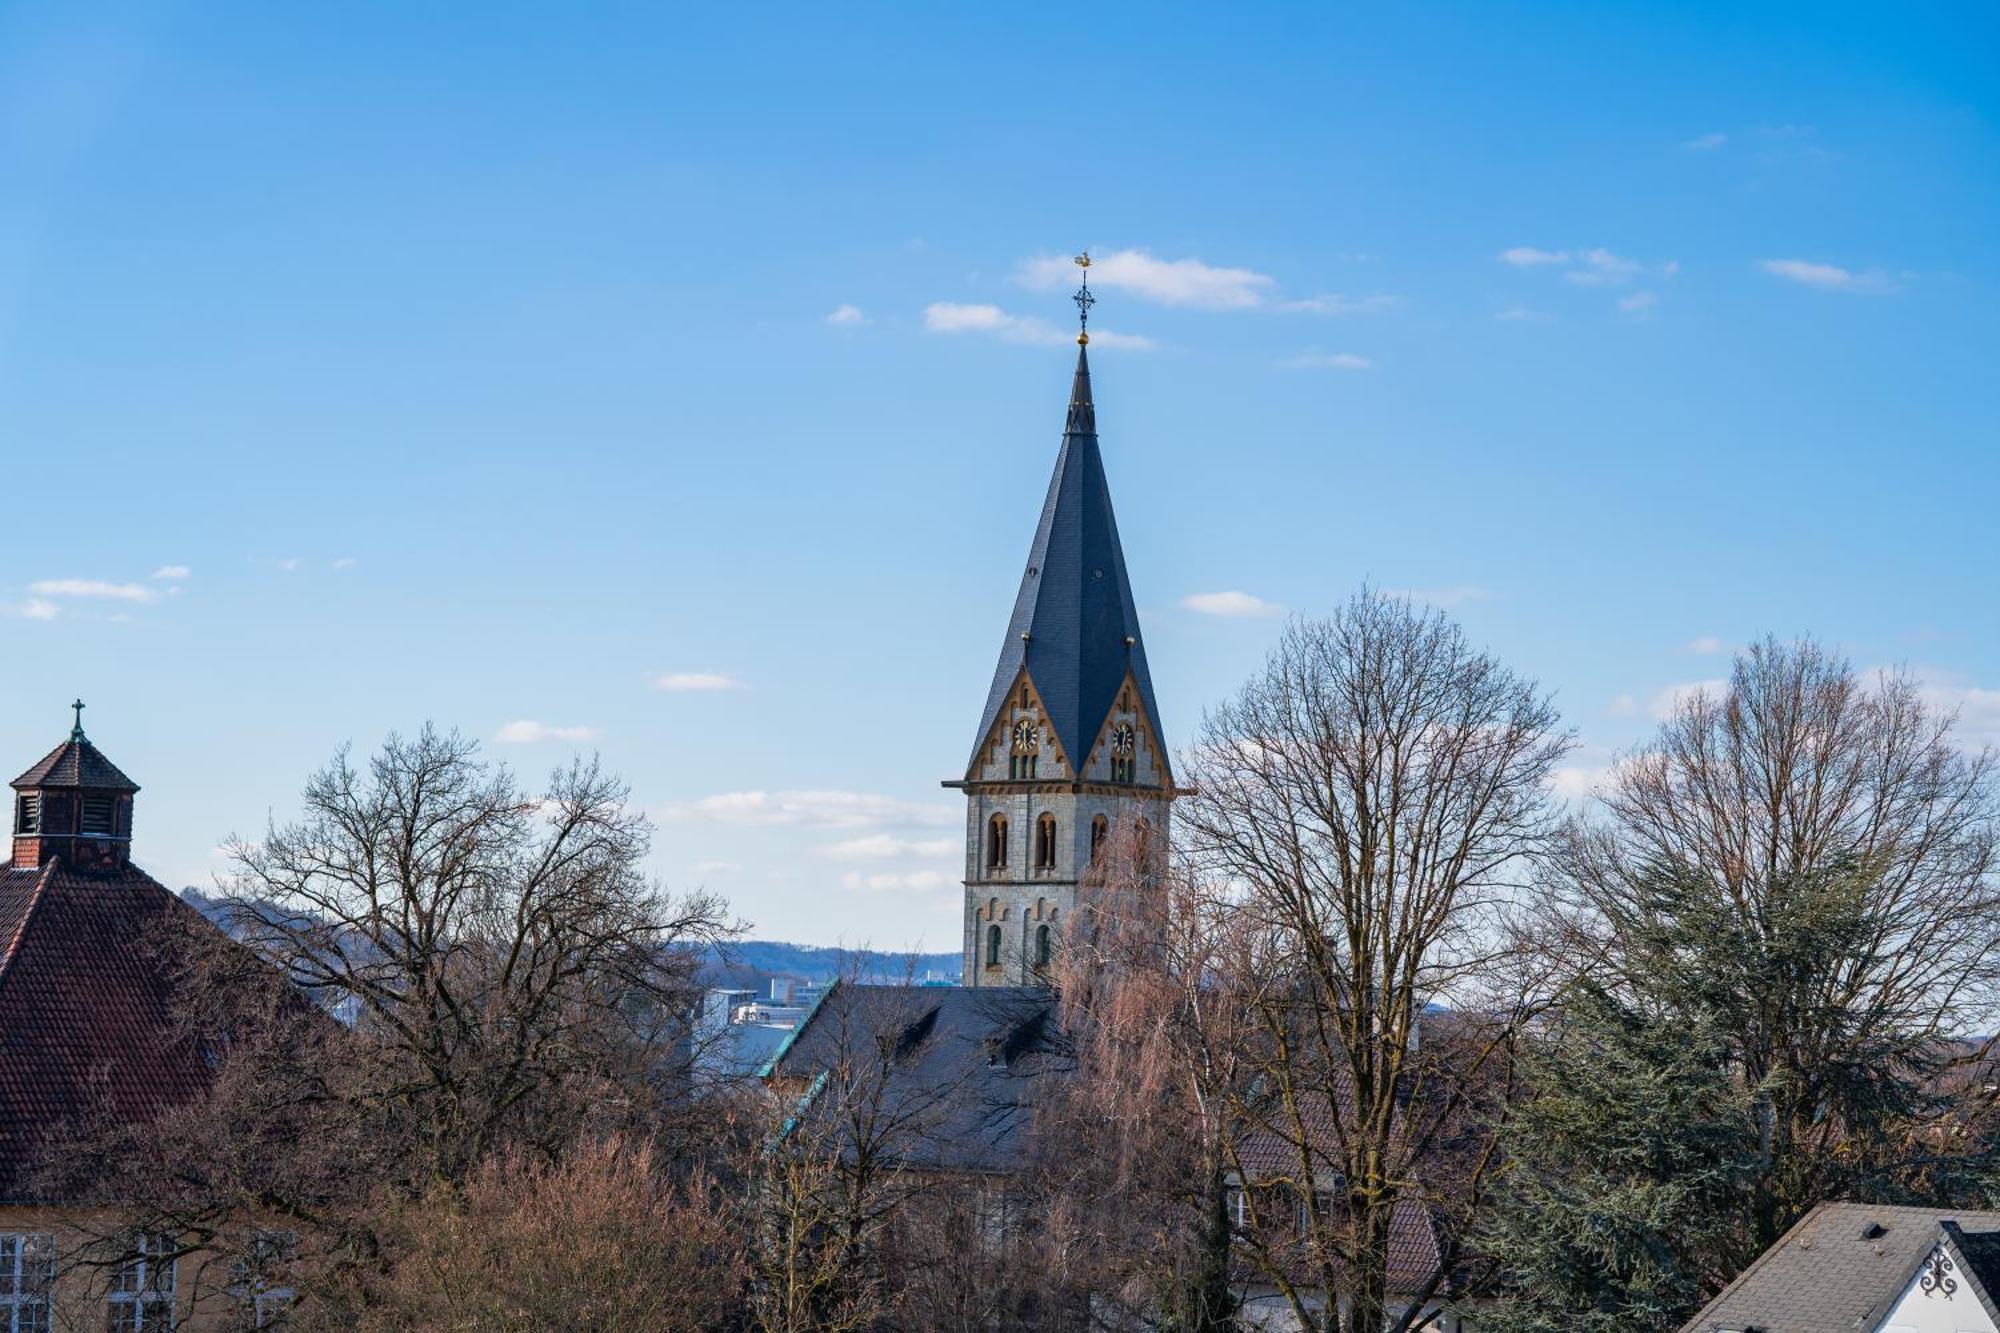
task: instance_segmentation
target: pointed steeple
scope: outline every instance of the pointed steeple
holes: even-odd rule
[[[1160,721],[1098,441],[1086,350],[1080,347],[1061,446],[975,741],[972,768],[1008,701],[1009,693],[1024,667],[1044,706],[1059,743],[1075,764],[1083,762],[1130,672],[1165,760],[1165,741],[1157,735]]]

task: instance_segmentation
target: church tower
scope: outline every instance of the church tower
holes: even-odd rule
[[[1087,283],[1075,296],[1084,319],[1062,443],[964,778],[946,785],[963,789],[967,802],[963,984],[972,987],[1041,985],[1064,930],[1076,911],[1090,866],[1112,837],[1138,834],[1163,855],[1175,789],[1098,443],[1087,354],[1090,294]]]

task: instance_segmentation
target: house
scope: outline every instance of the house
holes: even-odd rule
[[[1804,1217],[1681,1329],[1683,1333],[1987,1333],[2000,1333],[2000,1212],[1835,1202],[1820,1205]]]
[[[117,1221],[50,1192],[37,1171],[43,1152],[79,1123],[103,1116],[138,1124],[203,1095],[215,1074],[207,1051],[175,1021],[174,960],[164,941],[178,930],[213,931],[203,917],[131,862],[136,785],[100,752],[83,733],[80,701],[70,737],[11,783],[14,794],[8,859],[0,868],[0,1333],[68,1327],[132,1330],[268,1327],[290,1304],[290,1293],[248,1274],[230,1290],[197,1302],[184,1279],[189,1260],[176,1236],[127,1236],[108,1249]]]

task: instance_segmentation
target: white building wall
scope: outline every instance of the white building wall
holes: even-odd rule
[[[1873,1333],[2000,1333],[1971,1287],[1968,1276],[1959,1270],[1947,1253],[1948,1270],[1944,1275],[1948,1280],[1927,1293],[1923,1289],[1924,1269],[1911,1281]]]

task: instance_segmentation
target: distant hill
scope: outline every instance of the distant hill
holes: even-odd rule
[[[896,983],[908,980],[942,979],[957,982],[963,961],[959,952],[907,954],[763,941],[739,941],[710,950],[709,965],[712,985],[762,989],[769,978],[780,977],[806,982],[825,982],[844,975],[868,982]]]

